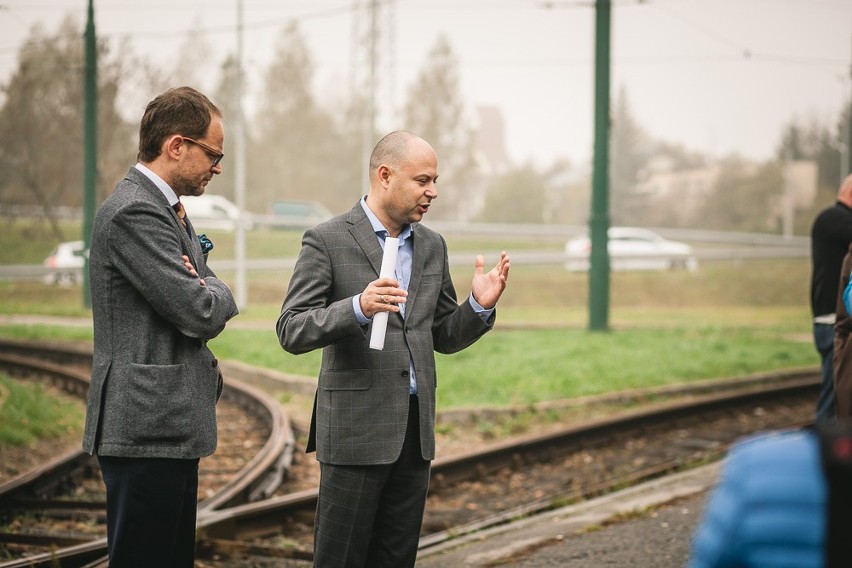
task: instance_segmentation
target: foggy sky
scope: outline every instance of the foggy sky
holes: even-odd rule
[[[719,155],[735,152],[753,159],[771,159],[784,125],[793,119],[833,122],[852,93],[852,2],[845,0],[650,0],[612,3],[612,98],[624,87],[635,119],[654,137],[685,145],[688,149]],[[553,0],[551,9],[533,0],[399,0],[393,4],[393,20],[380,21],[382,56],[379,76],[380,130],[393,128],[406,94],[440,33],[447,37],[459,59],[464,101],[472,108],[480,104],[496,106],[504,113],[507,151],[516,163],[531,161],[543,165],[563,156],[577,163],[590,159],[593,139],[594,9],[590,3]],[[316,64],[315,91],[322,100],[335,101],[346,97],[351,84],[353,12],[349,0],[244,0],[245,59],[249,82],[248,106],[259,89],[281,28],[292,18],[297,18]],[[205,30],[206,41],[199,45],[209,66],[199,88],[213,90],[220,63],[236,47],[236,0],[185,0],[178,4],[163,0],[130,3],[125,0],[95,0],[97,34],[109,38],[130,37],[134,50],[169,68],[188,29]],[[42,22],[52,34],[63,14],[72,13],[84,24],[86,0],[0,0],[0,80],[5,81],[16,66],[16,49],[34,23]],[[416,88],[429,90],[428,81]]]

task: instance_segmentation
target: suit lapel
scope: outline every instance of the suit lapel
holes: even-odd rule
[[[185,241],[191,254],[192,262],[198,273],[203,275],[202,268],[204,265],[204,257],[199,240],[189,217],[185,217],[185,221],[187,222],[187,228],[185,231],[178,220],[178,222],[182,239],[186,239]]]
[[[368,218],[364,212],[359,201],[349,213],[350,231],[373,268],[377,277],[380,275],[383,251],[375,232]],[[419,275],[422,271],[425,259],[422,254],[418,257],[416,245],[412,262],[412,272],[409,283],[409,295],[405,306],[406,313],[410,313],[414,294],[412,289],[419,280]],[[397,312],[396,316],[402,319],[403,315]]]
[[[361,207],[360,202],[349,212],[349,222],[351,223],[350,232],[375,271],[377,277],[379,276],[383,254],[383,250],[368,218]]]
[[[166,213],[172,220],[176,230],[185,247],[190,253],[190,257],[193,265],[200,274],[202,273],[201,267],[204,266],[203,254],[196,234],[188,216],[184,218],[187,223],[187,228],[185,229],[173,208],[169,205],[165,196],[159,188],[144,174],[135,168],[131,168],[126,177],[144,188],[154,196],[157,202],[161,203]]]
[[[427,248],[427,244],[424,238],[422,238],[422,231],[418,230],[419,225],[415,223],[412,226],[412,233],[410,237],[412,240],[413,251],[411,271],[408,290],[409,294],[406,303],[406,313],[411,313],[416,299],[427,255],[431,253]]]

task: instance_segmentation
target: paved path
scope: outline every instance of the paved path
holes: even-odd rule
[[[716,481],[721,466],[717,463],[656,480],[597,499],[559,509],[544,515],[457,539],[422,554],[418,559],[417,568],[506,566],[578,568],[592,566],[629,566],[635,568],[681,568],[688,557],[691,537],[698,522],[707,491]]]

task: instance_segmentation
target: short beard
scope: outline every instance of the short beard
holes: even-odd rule
[[[172,188],[178,196],[200,196],[205,192],[206,188],[203,184],[196,184],[185,178],[178,177],[172,181]]]

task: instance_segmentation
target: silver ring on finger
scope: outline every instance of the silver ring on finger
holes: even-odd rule
[[[384,295],[382,295],[382,303],[386,304],[387,302],[386,296]]]

